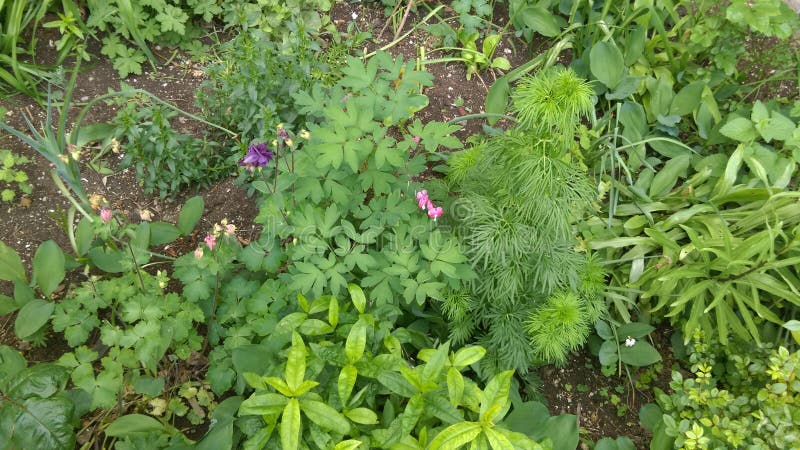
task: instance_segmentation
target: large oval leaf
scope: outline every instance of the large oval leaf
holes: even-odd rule
[[[33,449],[75,449],[75,434],[70,420],[73,416],[74,406],[72,402],[61,396],[50,398],[42,398],[34,397],[21,402],[0,402],[0,430],[0,442],[4,443],[4,448]]]
[[[49,296],[63,280],[65,275],[65,258],[63,253],[57,244],[53,240],[48,240],[39,246],[33,258],[33,279],[45,296]]]
[[[183,235],[189,235],[195,227],[201,216],[204,209],[204,199],[200,196],[196,196],[189,199],[182,207],[178,217],[177,227]]]
[[[24,269],[19,256],[16,251],[0,242],[0,280],[27,282]]]
[[[518,13],[525,25],[534,31],[544,36],[549,37],[557,36],[561,31],[555,16],[546,9],[540,6],[536,5],[534,6],[528,6],[522,9]]]
[[[618,86],[624,75],[625,67],[623,57],[619,49],[612,43],[602,41],[595,44],[590,51],[590,69],[593,75],[607,87],[612,90]]]
[[[39,299],[34,299],[25,304],[20,310],[15,322],[15,334],[21,339],[26,339],[44,327],[50,319],[55,307],[55,303]]]
[[[140,414],[129,414],[118,418],[105,429],[105,435],[113,437],[123,437],[133,435],[158,432],[163,430],[164,426],[156,419],[152,417]]]

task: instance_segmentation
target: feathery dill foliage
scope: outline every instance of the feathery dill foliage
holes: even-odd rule
[[[576,150],[574,138],[579,120],[592,112],[592,92],[588,84],[566,68],[542,72],[522,82],[512,96],[520,125],[477,146],[452,155],[448,163],[447,183],[459,194],[451,208],[457,222],[456,233],[465,245],[478,278],[469,292],[455,292],[443,301],[442,310],[449,323],[452,341],[463,343],[473,339],[482,343],[493,354],[486,360],[501,369],[512,367],[525,372],[532,364],[565,362],[568,353],[583,344],[592,325],[604,311],[605,305],[601,297],[605,277],[599,264],[576,251],[574,223],[581,218],[583,211],[597,196],[585,172],[570,157]]]

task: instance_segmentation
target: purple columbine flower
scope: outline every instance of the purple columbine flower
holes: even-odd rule
[[[258,143],[250,146],[246,154],[239,162],[239,166],[244,166],[251,170],[256,167],[264,167],[273,159],[274,155],[267,145],[266,143]]]

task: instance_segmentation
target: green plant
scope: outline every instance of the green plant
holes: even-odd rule
[[[286,353],[264,374],[246,373],[245,378],[256,391],[240,404],[239,415],[259,415],[265,423],[245,444],[262,447],[279,441],[281,448],[294,449],[304,444],[324,448],[355,448],[362,445],[368,448],[388,448],[398,445],[420,446],[433,449],[458,448],[471,442],[482,443],[493,448],[541,448],[524,435],[495,424],[505,416],[511,406],[508,400],[512,371],[497,374],[482,390],[461,372],[482,357],[485,352],[481,347],[468,347],[451,354],[447,342],[436,349],[423,350],[418,354],[419,363],[411,367],[401,357],[401,344],[399,330],[389,333],[380,323],[385,321],[369,313],[361,289],[353,285],[350,296],[357,315],[350,313],[345,305],[340,306],[334,297],[307,305],[328,317],[313,334],[308,327],[300,326],[311,343],[306,344],[299,333],[287,327],[281,334],[292,337]],[[271,376],[281,372],[283,377]]]
[[[146,194],[158,193],[162,198],[177,194],[180,189],[190,186],[202,187],[229,175],[234,165],[232,158],[235,149],[227,148],[205,136],[201,139],[194,136],[176,131],[173,125],[179,112],[173,108],[153,101],[150,97],[140,94],[118,100],[122,105],[111,123],[115,128],[111,132],[112,136],[120,142],[124,157],[120,164],[120,168],[134,167],[137,179],[143,187]]]
[[[640,412],[644,423],[654,431],[653,448],[760,448],[792,448],[800,442],[798,400],[800,393],[796,372],[800,359],[800,352],[791,353],[785,348],[757,347],[739,342],[733,351],[730,346],[722,347],[713,339],[707,340],[701,332],[695,332],[690,360],[693,378],[685,378],[679,371],[674,371],[670,386],[672,393],[668,394],[656,389],[659,408],[652,404]]]
[[[618,365],[618,375],[621,375],[623,364],[638,367],[651,365],[661,361],[661,356],[655,348],[643,339],[651,333],[654,329],[651,325],[639,322],[631,322],[617,326],[603,320],[595,322],[595,329],[598,335],[603,341],[599,349],[598,357],[601,365],[606,366]]]
[[[425,65],[429,64],[450,62],[455,61],[463,62],[466,66],[466,76],[467,80],[471,79],[472,75],[478,74],[487,69],[495,69],[506,70],[510,69],[510,62],[504,57],[494,57],[495,51],[502,37],[500,34],[490,34],[484,37],[479,51],[477,45],[477,41],[480,35],[477,31],[468,34],[464,29],[460,29],[457,34],[457,37],[461,47],[441,47],[431,50],[428,54],[440,51],[455,51],[460,52],[460,56],[455,56],[432,59],[422,59],[421,64]]]
[[[61,0],[61,9],[57,12],[58,19],[41,25],[47,28],[59,28],[62,37],[56,42],[57,55],[52,67],[43,66],[35,63],[36,31],[40,23],[55,2],[51,0],[35,1],[19,0],[17,1],[0,3],[0,89],[20,92],[30,96],[39,101],[41,96],[38,85],[41,81],[49,78],[48,70],[59,66],[75,49],[82,58],[88,57],[83,48],[78,46],[78,41],[83,41],[87,30],[81,20],[78,6],[71,0]],[[28,49],[23,49],[23,30],[32,30]],[[28,54],[34,61],[24,62],[22,56]]]
[[[541,72],[523,84],[514,99],[520,125],[475,147],[451,156],[448,162],[448,185],[457,195],[448,209],[456,216],[457,232],[479,277],[469,291],[454,291],[441,303],[455,342],[462,343],[476,336],[491,352],[499,367],[514,367],[521,371],[538,362],[564,362],[568,353],[583,344],[592,325],[605,310],[598,294],[603,284],[603,273],[597,262],[575,251],[572,225],[592,198],[592,190],[585,173],[570,159],[574,144],[571,140],[578,115],[588,114],[591,108],[590,93],[586,85],[570,70],[554,69]]]
[[[72,424],[86,411],[82,408],[79,390],[65,390],[69,373],[64,369],[54,364],[44,363],[29,367],[23,356],[8,346],[2,345],[0,349],[0,411],[0,438],[9,448],[74,449],[76,438]]]
[[[0,193],[0,200],[7,202],[13,201],[16,195],[17,190],[28,195],[32,193],[32,187],[28,182],[28,176],[26,172],[18,166],[30,163],[28,158],[13,153],[9,150],[0,149],[0,182],[2,182]]]

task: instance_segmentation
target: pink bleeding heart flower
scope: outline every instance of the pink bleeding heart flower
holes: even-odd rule
[[[436,221],[438,217],[442,216],[443,212],[443,211],[442,207],[436,207],[431,204],[429,204],[428,212],[428,216]]]
[[[212,234],[207,234],[207,235],[204,240],[209,249],[210,250],[214,250],[213,249],[216,244],[216,237]]]
[[[419,208],[425,210],[427,205],[431,202],[430,201],[428,197],[428,194],[426,190],[422,190],[416,194],[416,197],[418,201],[418,204]]]

